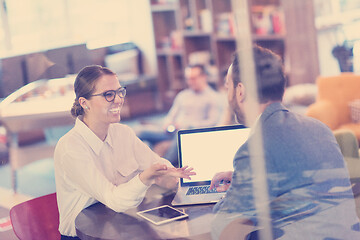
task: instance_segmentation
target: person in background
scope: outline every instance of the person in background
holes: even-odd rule
[[[76,238],[75,223],[76,216],[85,208],[99,201],[116,212],[122,212],[130,208],[135,207],[141,203],[148,188],[153,184],[157,184],[163,187],[171,189],[176,187],[179,177],[188,178],[195,173],[189,168],[185,167],[180,169],[174,168],[169,161],[161,158],[153,152],[138,138],[130,127],[119,123],[121,110],[127,90],[121,86],[115,73],[104,67],[93,65],[84,68],[79,72],[75,80],[74,87],[76,98],[71,111],[72,115],[76,117],[75,126],[58,141],[54,155],[56,188],[60,219],[59,231],[62,235],[62,239],[69,239]]]
[[[188,65],[185,70],[185,76],[188,88],[178,93],[170,110],[165,118],[161,129],[142,129],[137,131],[137,134],[140,139],[149,143],[151,147],[162,141],[168,140],[172,140],[171,145],[163,156],[175,165],[178,164],[176,132],[181,129],[188,129],[214,126],[218,124],[221,118],[223,109],[221,102],[219,93],[212,89],[208,84],[205,66],[200,64]]]
[[[261,230],[260,220],[269,221],[271,229],[269,239],[332,239],[359,239],[359,232],[352,230],[358,228],[359,220],[356,214],[354,199],[347,169],[342,155],[333,133],[326,125],[317,120],[291,112],[282,105],[282,99],[286,84],[282,63],[280,58],[269,50],[255,46],[253,52],[256,76],[254,80],[256,85],[258,108],[251,108],[256,114],[250,114],[249,107],[249,82],[240,78],[241,69],[238,54],[234,54],[234,59],[228,70],[226,85],[228,92],[228,101],[235,113],[238,121],[252,128],[249,138],[238,150],[233,161],[234,171],[217,173],[212,180],[210,189],[216,188],[219,192],[226,191],[225,197],[216,204],[213,209],[216,215],[212,225],[212,239],[234,239],[250,221]],[[253,193],[255,189],[263,186],[255,186],[259,177],[254,175],[254,167],[260,166],[251,164],[253,160],[257,163],[264,159],[265,169],[265,181],[268,187],[261,193],[268,197],[260,198]],[[263,219],[262,210],[262,206],[268,206],[269,214]],[[247,239],[257,239],[259,231],[254,231]]]

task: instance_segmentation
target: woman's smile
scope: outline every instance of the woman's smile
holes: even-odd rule
[[[121,109],[121,108],[119,105],[118,107],[114,107],[109,110],[109,112],[115,114],[119,114]]]

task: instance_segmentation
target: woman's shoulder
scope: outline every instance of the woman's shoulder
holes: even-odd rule
[[[63,147],[74,146],[80,146],[83,141],[82,140],[81,136],[73,129],[71,129],[58,140],[57,145],[56,143],[57,148]]]

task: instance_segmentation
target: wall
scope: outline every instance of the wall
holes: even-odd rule
[[[285,21],[286,29],[286,43],[287,61],[289,61],[289,73],[290,85],[294,85],[304,83],[314,83],[319,73],[319,62],[317,40],[316,36],[317,34],[314,21],[314,9],[313,0],[282,0],[282,5],[284,9],[286,23]]]
[[[143,66],[144,72],[148,75],[157,75],[157,71],[156,56],[155,48],[154,33],[152,21],[151,17],[150,2],[149,0],[132,0],[128,2],[131,13],[129,14],[131,18],[129,22],[131,23],[131,35],[134,42],[142,51],[143,62]]]

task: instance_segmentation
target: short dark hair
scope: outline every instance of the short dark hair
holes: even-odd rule
[[[286,79],[284,73],[283,66],[281,58],[270,50],[261,47],[257,45],[253,45],[253,54],[255,66],[256,75],[256,79],[258,98],[258,103],[265,103],[269,101],[281,101],[283,97],[285,89],[286,83]],[[233,55],[232,70],[232,77],[234,86],[241,82],[240,75],[239,53],[236,51]]]
[[[75,117],[79,116],[84,114],[84,110],[81,106],[79,102],[79,98],[82,97],[89,99],[94,92],[95,90],[95,85],[98,80],[99,79],[104,75],[116,75],[114,72],[107,68],[99,65],[92,65],[84,67],[80,70],[75,80],[74,85],[74,89],[76,97],[72,107],[71,110],[71,114]]]
[[[201,74],[209,75],[208,74],[208,73],[205,65],[197,63],[198,64],[191,64],[187,65],[186,69],[187,68],[191,68],[189,69],[195,68],[199,68],[201,70]]]

